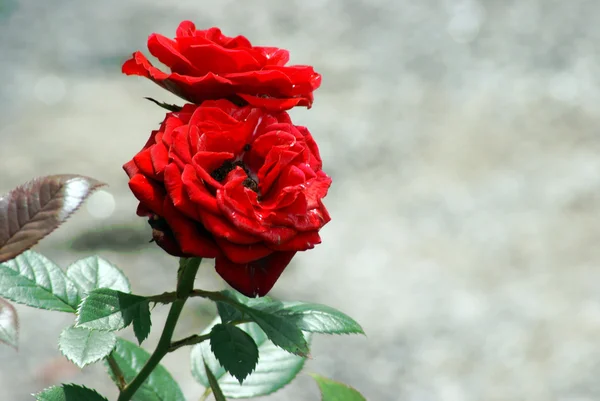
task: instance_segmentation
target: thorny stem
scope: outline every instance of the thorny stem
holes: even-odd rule
[[[171,307],[162,333],[157,346],[155,350],[141,370],[133,380],[122,389],[117,401],[129,401],[144,382],[158,365],[164,356],[168,353],[171,346],[171,342],[177,322],[181,314],[184,305],[187,299],[190,295],[193,289],[194,280],[200,264],[199,259],[182,259],[180,263],[180,271],[178,272],[177,289],[175,295],[176,299],[172,301]]]
[[[123,390],[126,385],[126,383],[123,372],[122,371],[118,365],[113,355],[113,353],[111,353],[107,358],[107,362],[111,371],[112,371],[113,375],[114,375],[117,386],[120,391]]]

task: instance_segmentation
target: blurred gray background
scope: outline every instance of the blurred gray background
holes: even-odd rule
[[[131,278],[135,293],[152,294],[172,289],[177,262],[147,243],[151,235],[145,220],[134,216],[136,202],[129,192],[121,165],[140,149],[165,114],[143,96],[170,102],[180,101],[145,79],[120,75],[120,65],[134,50],[144,50],[151,31],[173,36],[179,21],[190,18],[200,27],[220,26],[227,35],[245,34],[255,44],[290,48],[293,63],[313,65],[324,76],[312,110],[293,110],[295,123],[308,126],[320,145],[326,169],[335,181],[325,202],[334,220],[322,230],[323,244],[296,257],[271,293],[278,298],[326,303],[347,312],[363,324],[368,336],[317,337],[306,369],[352,384],[371,401],[517,401],[583,401],[600,399],[600,115],[600,3],[596,0],[420,0],[177,1],[139,0],[0,0],[0,193],[35,176],[69,172],[90,175],[111,185],[91,199],[75,217],[35,248],[63,266],[95,252],[119,265]],[[0,400],[31,401],[29,394],[61,381],[84,383],[115,399],[116,391],[99,364],[78,371],[60,355],[56,345],[60,330],[72,321],[72,316],[20,307],[21,335],[19,352],[0,346]],[[188,353],[183,349],[165,359],[189,400],[197,400],[204,389],[190,377]],[[317,401],[319,391],[305,374],[298,381],[264,400]],[[177,336],[199,332],[215,312],[211,304],[192,302]],[[208,260],[197,280],[197,287],[219,289],[224,287]],[[156,308],[153,332],[145,347],[153,348],[165,315],[165,307]]]

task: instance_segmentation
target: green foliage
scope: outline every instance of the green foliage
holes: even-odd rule
[[[227,302],[220,302],[219,313],[223,313],[225,317],[225,321],[242,320],[248,320],[256,322],[274,344],[291,353],[301,356],[307,356],[309,353],[308,345],[300,329],[291,322],[270,312],[278,309],[281,303],[270,299],[254,300],[232,292],[233,291],[223,291],[220,293],[227,297]],[[233,307],[237,312],[231,311]]]
[[[210,387],[214,395],[215,399],[215,401],[226,401],[226,399],[222,391],[216,378],[206,364],[204,364],[204,366],[208,381],[209,381]]]
[[[243,307],[248,307],[266,312],[275,311],[283,307],[282,303],[267,296],[259,298],[249,298],[236,291],[230,290],[224,290],[219,292],[231,302],[217,302],[217,307],[219,315],[223,323],[242,320],[246,317],[245,313],[246,309]]]
[[[15,302],[42,309],[75,313],[78,301],[78,291],[74,284],[70,281],[59,267],[42,255],[32,251],[28,251],[7,262],[0,264],[0,296]]]
[[[212,351],[222,366],[242,383],[245,378],[252,372],[258,362],[259,354],[258,348],[251,336],[239,328],[231,325],[223,324],[216,324],[210,332],[210,342]]]
[[[0,343],[4,343],[16,349],[18,344],[18,333],[19,329],[17,313],[13,305],[3,299],[0,298]]]
[[[110,289],[101,288],[91,291],[81,304],[78,311],[77,326],[95,330],[114,331],[122,329],[133,323],[134,331],[136,337],[140,343],[148,336],[151,326],[149,303],[147,298]]]
[[[116,344],[116,337],[114,333],[100,331],[79,327],[69,327],[62,332],[59,338],[59,349],[66,357],[80,368],[104,358],[112,351]]]
[[[151,373],[148,378],[131,399],[133,401],[186,401],[178,385],[167,370],[162,365],[158,365]],[[130,382],[139,372],[150,357],[148,352],[134,344],[121,338],[117,338],[117,344],[112,355],[123,374],[125,381]],[[111,369],[110,373],[113,380],[116,384],[118,381]]]
[[[104,397],[102,396],[94,390],[81,386],[73,384],[64,384],[61,386],[53,386],[35,395],[37,401],[109,401]]]
[[[310,351],[307,343],[301,330],[292,323],[285,319],[278,316],[266,313],[257,310],[253,310],[248,313],[251,319],[258,324],[272,342],[277,346],[292,354],[307,357]]]
[[[308,349],[303,341],[301,331],[330,334],[338,334],[365,333],[360,325],[354,320],[336,309],[324,305],[298,302],[290,303],[283,303],[267,297],[255,299],[248,298],[238,293],[227,290],[220,293],[225,296],[226,300],[216,302],[218,310],[223,322],[256,321],[275,344],[290,352],[303,356],[308,355]]]
[[[131,292],[129,281],[122,271],[112,264],[101,257],[96,256],[92,256],[76,261],[67,268],[66,273],[67,277],[74,283],[78,290],[78,305],[89,292],[95,289],[102,288],[107,288],[127,293]]]
[[[216,321],[203,334],[211,340],[196,345],[192,350],[192,373],[201,384],[210,388],[217,400],[263,396],[274,392],[291,382],[301,370],[309,353],[310,333],[345,334],[365,332],[357,322],[343,313],[325,305],[298,302],[284,303],[267,297],[252,299],[230,290],[216,293],[198,291],[194,294],[205,296],[216,301],[221,321]],[[59,348],[66,357],[78,366],[82,367],[112,355],[110,374],[118,384],[131,383],[151,357],[145,350],[125,340],[116,338],[114,332],[132,324],[136,337],[140,343],[148,337],[151,327],[149,298],[131,294],[129,281],[120,270],[109,262],[96,256],[79,260],[68,267],[66,274],[50,260],[34,252],[28,251],[13,260],[0,264],[0,295],[17,302],[44,309],[73,312],[77,309],[76,325],[62,331],[59,341]],[[154,359],[149,366],[156,366],[145,381],[139,377],[136,384],[143,383],[133,396],[131,401],[185,401],[177,384],[163,366],[157,365],[160,359]],[[49,388],[36,396],[39,401],[107,400],[93,390],[73,385]],[[365,401],[361,394],[346,385],[315,375],[325,401]],[[17,322],[12,305],[0,299],[0,341],[15,345]],[[201,259],[182,257],[178,274],[181,281],[188,268],[196,268]],[[192,289],[193,276],[189,276],[186,287],[178,288],[177,302],[182,303]]]
[[[317,383],[320,389],[322,397],[322,401],[366,401],[365,399],[358,391],[347,385],[324,377],[316,374],[311,374]]]
[[[206,387],[210,386],[204,363],[208,365],[218,381],[224,394],[229,398],[250,398],[270,394],[280,389],[290,382],[301,370],[305,362],[305,358],[291,354],[274,345],[256,323],[247,323],[237,326],[242,330],[250,335],[258,347],[259,353],[259,359],[254,371],[244,380],[243,385],[222,367],[211,350],[211,346],[205,342],[194,346],[191,353],[192,369],[192,374],[199,383]],[[210,332],[212,327],[219,322],[218,318],[204,333]],[[306,334],[306,341],[310,336]]]
[[[319,304],[296,302],[292,303],[283,303],[283,307],[275,313],[277,315],[283,317],[287,320],[291,321],[299,328],[304,331],[316,333],[335,334],[365,334],[362,328],[356,321],[345,314],[331,307]]]

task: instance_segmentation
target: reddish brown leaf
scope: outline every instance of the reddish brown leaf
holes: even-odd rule
[[[71,215],[94,190],[105,184],[91,178],[75,175],[54,175],[34,179],[14,189],[0,199],[0,263],[13,258],[30,248],[55,229]]]
[[[16,349],[18,342],[18,334],[19,328],[17,312],[12,304],[1,298],[0,299],[0,343],[4,343]]]

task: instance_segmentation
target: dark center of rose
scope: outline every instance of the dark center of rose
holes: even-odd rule
[[[255,192],[258,192],[258,184],[255,180],[251,178],[250,171],[244,163],[241,160],[233,162],[229,161],[225,161],[221,166],[216,169],[211,173],[211,177],[215,179],[216,181],[221,182],[226,178],[229,173],[237,167],[241,167],[246,173],[248,177],[242,182],[243,186],[248,188]],[[249,148],[249,144],[243,149]]]
[[[149,242],[155,242],[153,241],[160,242],[166,236],[173,236],[172,232],[168,224],[165,219],[155,214],[150,217],[148,222],[152,229],[153,239]]]

